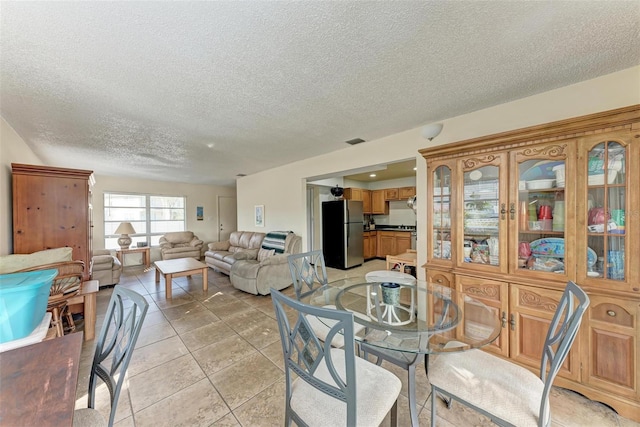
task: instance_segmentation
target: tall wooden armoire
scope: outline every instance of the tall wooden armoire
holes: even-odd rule
[[[13,213],[13,252],[17,254],[25,254],[52,248],[69,247],[73,248],[73,259],[85,261],[85,279],[89,278],[92,253],[92,224],[91,187],[94,182],[92,171],[12,163]]]

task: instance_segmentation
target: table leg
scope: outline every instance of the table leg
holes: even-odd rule
[[[144,252],[144,259],[146,268],[150,268],[150,249],[146,249]]]
[[[171,299],[172,297],[172,274],[165,274],[165,281],[166,293],[166,297],[167,299]]]
[[[84,296],[84,337],[85,341],[91,340],[95,338],[96,312],[96,297],[97,293],[92,293]]]
[[[160,272],[157,266],[155,269],[155,283],[159,283],[160,279]]]
[[[202,269],[203,285],[203,290],[206,291],[208,290],[208,267],[206,267]]]

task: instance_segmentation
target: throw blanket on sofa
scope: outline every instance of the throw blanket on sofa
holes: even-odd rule
[[[276,231],[267,233],[262,243],[261,247],[264,249],[271,250],[271,249],[275,250],[275,253],[281,254],[285,252],[285,242],[288,235],[293,232],[289,231]]]

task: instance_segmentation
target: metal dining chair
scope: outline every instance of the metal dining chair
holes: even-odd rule
[[[270,289],[279,329],[283,351],[286,383],[285,410],[285,425],[290,426],[293,420],[297,425],[326,427],[331,426],[379,426],[390,411],[391,426],[397,426],[397,401],[401,388],[401,382],[395,375],[365,360],[355,356],[354,328],[353,313],[345,311],[311,306],[288,297],[274,289]],[[325,318],[331,325],[324,339],[320,339],[309,322],[310,318]],[[338,336],[343,336],[344,348],[333,348],[330,343]]]
[[[428,375],[432,388],[431,417],[431,426],[436,427],[436,392],[445,397],[450,409],[453,398],[485,415],[498,425],[531,426],[549,426],[551,422],[549,403],[549,393],[554,379],[568,354],[577,334],[583,315],[589,304],[589,298],[583,290],[573,282],[569,282],[566,287],[551,321],[543,348],[539,378],[525,368],[480,350],[476,350],[440,355],[429,367]]]
[[[323,254],[321,250],[317,250],[304,253],[288,255],[288,262],[296,295],[298,301],[306,302],[317,289],[328,284],[326,268]],[[313,317],[309,317],[308,321],[316,334],[324,341],[330,328],[327,324],[327,319],[322,320]],[[333,338],[332,346],[339,348],[343,347],[344,343],[342,336],[338,335]],[[364,326],[357,323],[353,325],[356,334],[362,330]],[[335,305],[330,304],[323,307],[336,310]],[[366,318],[366,316],[360,315],[360,317]]]
[[[149,304],[142,295],[118,285],[114,289],[107,309],[103,326],[97,342],[90,374],[90,378],[88,394],[88,408],[79,409],[74,412],[73,425],[77,427],[94,426],[112,426],[115,420],[116,408],[128,366],[132,356]],[[95,401],[98,379],[102,380],[109,392],[111,405],[108,422],[97,409],[96,411]]]

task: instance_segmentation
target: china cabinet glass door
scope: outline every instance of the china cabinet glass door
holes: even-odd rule
[[[626,164],[627,158],[626,147],[615,140],[606,140],[597,144],[588,150],[587,165],[587,204],[586,208],[587,222],[587,237],[588,251],[587,276],[623,282],[627,280],[626,273],[628,267],[625,262],[627,239],[625,223],[625,217],[627,210]]]
[[[570,252],[574,244],[574,235],[575,225],[567,219],[574,209],[572,195],[575,189],[574,178],[574,164],[567,162],[568,152],[575,153],[575,143],[562,143],[536,146],[512,153],[512,165],[517,182],[511,184],[514,189],[510,209],[510,216],[513,221],[511,232],[517,237],[510,247],[513,252],[515,262],[512,262],[512,268],[516,274],[539,275],[553,274],[568,277],[573,275],[575,267],[572,263],[573,256]],[[567,253],[566,246],[570,249]]]
[[[463,238],[457,240],[461,246],[457,256],[458,265],[466,267],[500,269],[506,265],[506,256],[505,249],[507,224],[506,211],[506,167],[503,156],[490,156],[485,158],[464,161],[462,170],[461,213],[458,217]]]
[[[451,204],[451,194],[452,172],[448,166],[437,166],[433,172],[432,179],[432,187],[433,189],[431,207],[432,226],[433,232],[431,250],[431,258],[434,260],[451,260],[452,253]]]

